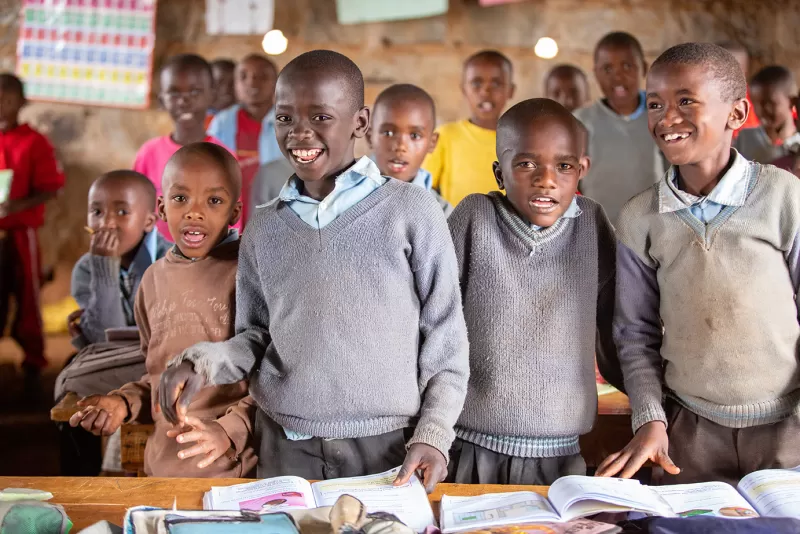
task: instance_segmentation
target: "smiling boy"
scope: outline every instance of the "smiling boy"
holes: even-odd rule
[[[452,451],[451,480],[458,483],[550,484],[563,475],[585,474],[586,466],[580,454],[578,437],[591,429],[596,411],[595,350],[602,374],[613,383],[620,384],[621,378],[611,333],[614,298],[614,232],[599,204],[574,192],[586,169],[582,157],[586,136],[578,121],[563,106],[549,99],[531,99],[515,105],[500,118],[494,172],[499,187],[507,194],[469,195],[448,219],[457,253],[470,346],[470,381],[465,406],[456,428],[457,439]]]
[[[749,111],[745,78],[734,56],[717,45],[689,42],[669,49],[656,60],[647,79],[648,124],[652,135],[672,166],[663,179],[625,205],[617,229],[617,308],[614,322],[615,338],[633,413],[634,438],[623,450],[610,456],[598,469],[598,475],[630,477],[648,460],[665,468],[667,484],[718,480],[735,484],[743,476],[759,469],[790,468],[800,464],[800,406],[798,296],[800,281],[800,181],[786,171],[748,161],[731,148],[733,133],[744,123]]]

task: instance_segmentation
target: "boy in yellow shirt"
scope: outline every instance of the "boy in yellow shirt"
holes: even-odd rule
[[[496,132],[497,122],[507,103],[513,97],[514,91],[512,63],[505,55],[493,50],[483,50],[469,57],[463,66],[462,91],[470,107],[470,118],[443,125],[438,129],[439,139],[435,150],[426,157],[422,167],[432,174],[433,188],[439,191],[443,198],[455,206],[466,196],[473,193],[487,193],[498,188],[491,168],[496,158]]]

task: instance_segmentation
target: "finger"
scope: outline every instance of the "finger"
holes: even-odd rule
[[[194,429],[203,431],[207,430],[206,424],[200,419],[195,416],[185,416],[183,423],[187,426],[194,428]]]
[[[603,477],[611,477],[616,475],[623,467],[627,462],[629,455],[627,451],[624,450],[613,454],[606,459],[597,471],[596,476]]]
[[[640,450],[631,455],[628,461],[619,476],[621,478],[629,478],[633,477],[646,462],[649,455],[645,452]]]
[[[187,443],[199,441],[207,437],[204,432],[197,431],[194,431],[181,434],[176,439],[178,443]]]
[[[178,453],[178,458],[185,459],[209,452],[207,442],[204,442],[183,450]]]
[[[672,475],[676,475],[680,473],[680,467],[676,466],[669,456],[665,451],[661,451],[656,460],[659,465],[667,472]]]
[[[119,238],[117,234],[113,233],[110,237],[108,241],[108,250],[116,252],[117,249],[119,244]]]
[[[97,417],[99,412],[96,408],[92,407],[87,412],[81,422],[81,426],[86,430],[92,432],[94,422]]]
[[[178,419],[185,420],[187,415],[188,409],[195,395],[203,386],[203,380],[197,375],[192,375],[186,382],[183,390],[177,404]]]
[[[167,389],[168,387],[169,378],[165,379],[162,375],[162,379],[157,390],[157,402],[156,404],[160,409],[163,415],[167,421],[173,424],[177,424],[178,422],[177,415],[174,409],[182,384],[176,385],[173,390]],[[170,372],[168,370],[165,374]]]
[[[214,463],[222,454],[218,453],[217,454],[216,450],[210,452],[197,464],[198,468],[203,469],[208,467]]]
[[[438,466],[435,464],[423,468],[423,484],[427,493],[431,494],[434,490],[439,481],[440,483]]]
[[[81,407],[93,406],[97,404],[99,397],[98,395],[90,395],[92,396],[85,397],[77,401],[77,405]]]
[[[394,486],[401,486],[408,483],[412,475],[420,465],[420,463],[416,456],[410,453],[406,455],[405,460],[394,482]]]
[[[113,434],[117,430],[119,426],[121,421],[117,421],[117,419],[110,414],[102,429],[102,433],[107,436]]]
[[[71,416],[69,420],[69,423],[71,427],[77,427],[81,422],[86,412],[85,410],[80,410]]]
[[[94,423],[94,429],[101,431],[109,418],[109,414],[105,409],[100,409],[97,417]]]

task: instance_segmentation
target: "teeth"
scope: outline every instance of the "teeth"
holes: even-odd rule
[[[670,134],[665,134],[662,138],[666,141],[670,141],[687,138],[690,135],[687,133],[674,133]]]
[[[296,157],[303,158],[312,158],[316,157],[321,153],[321,149],[310,149],[308,150],[292,150],[292,154]]]
[[[486,111],[490,111],[493,107],[493,104],[489,102],[484,102],[479,105],[479,106],[482,110]]]
[[[180,115],[179,119],[182,120],[190,120],[193,118],[193,114],[191,113],[185,113],[181,115]]]

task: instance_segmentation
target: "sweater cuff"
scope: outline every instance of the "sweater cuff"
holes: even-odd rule
[[[116,287],[119,285],[120,263],[120,258],[116,257],[108,256],[90,255],[90,264],[92,277],[106,284]]]
[[[108,396],[115,395],[122,397],[125,401],[128,407],[129,413],[127,418],[123,421],[124,423],[145,422],[141,420],[142,411],[145,404],[141,389],[136,383],[129,383],[116,390],[109,392]],[[149,408],[149,401],[147,408]],[[151,419],[149,417],[145,419]]]
[[[168,362],[167,368],[179,365],[185,361],[191,363],[196,373],[200,375],[204,380],[205,384],[209,386],[216,385],[213,380],[214,371],[213,364],[213,349],[216,344],[211,342],[200,342],[185,350]]]
[[[665,411],[660,401],[650,401],[635,407],[633,411],[632,418],[632,429],[634,434],[644,425],[650,422],[656,421],[660,421],[667,425],[667,420]]]
[[[433,447],[443,454],[447,464],[449,464],[449,450],[453,442],[455,435],[453,429],[445,429],[433,424],[423,424],[416,427],[413,437],[406,445],[407,450],[413,445],[419,443],[428,445]]]

